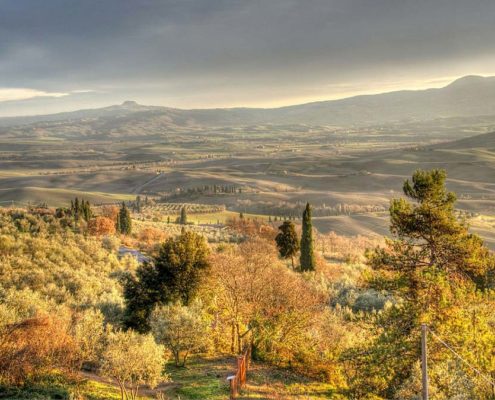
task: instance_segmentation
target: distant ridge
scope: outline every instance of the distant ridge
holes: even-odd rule
[[[424,121],[438,118],[467,117],[486,115],[495,115],[495,77],[486,77],[470,75],[458,79],[443,88],[420,90],[405,90],[373,95],[362,95],[338,100],[322,101],[271,109],[255,108],[181,109],[155,106],[145,106],[131,100],[125,101],[121,104],[102,108],[37,116],[0,118],[0,127],[43,122],[88,119],[112,119],[125,117],[132,118],[137,112],[140,119],[146,118],[164,125],[186,126],[237,126],[259,124],[275,124],[279,125],[292,124],[358,126],[411,121]]]
[[[431,148],[439,148],[452,150],[465,149],[469,148],[470,149],[481,148],[487,150],[495,151],[495,132],[488,132],[490,133],[485,133],[445,143],[432,145]]]

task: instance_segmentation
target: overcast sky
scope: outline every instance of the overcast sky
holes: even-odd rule
[[[0,116],[51,112],[109,105],[132,99],[142,103],[184,108],[205,108],[231,106],[276,106],[343,97],[357,94],[441,86],[460,76],[470,74],[495,75],[495,0],[106,0],[0,0]]]

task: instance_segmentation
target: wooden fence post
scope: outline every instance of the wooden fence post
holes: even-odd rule
[[[244,351],[243,355],[237,357],[237,369],[235,375],[231,375],[226,378],[229,382],[230,390],[230,399],[236,399],[242,387],[246,384],[247,378],[247,372],[249,365],[250,351],[249,347]]]

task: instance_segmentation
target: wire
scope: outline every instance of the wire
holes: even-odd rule
[[[495,381],[494,381],[489,377],[482,372],[477,368],[472,365],[467,361],[460,355],[447,343],[442,339],[433,331],[427,326],[427,330],[431,333],[433,338],[435,339],[443,345],[449,350],[460,360],[487,382],[494,387],[495,387]]]

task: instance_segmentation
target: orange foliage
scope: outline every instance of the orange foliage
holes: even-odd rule
[[[110,219],[115,222],[117,220],[117,216],[119,212],[119,208],[117,206],[113,205],[104,205],[106,206],[102,206],[101,209],[102,216],[106,217]]]
[[[143,244],[148,245],[148,246],[158,242],[162,242],[166,239],[166,235],[165,232],[159,229],[152,227],[145,227],[139,232],[138,237],[139,241]]]
[[[92,235],[98,236],[107,235],[111,235],[115,233],[115,225],[114,220],[107,217],[98,216],[88,221],[88,232]]]
[[[77,347],[75,342],[68,332],[68,324],[61,320],[50,316],[38,316],[7,327],[0,337],[0,378],[6,382],[16,385],[22,384],[28,378],[41,375],[54,368],[66,370],[73,370],[77,363]]]
[[[277,233],[274,227],[256,219],[242,219],[232,218],[227,221],[227,225],[238,232],[248,237],[261,237],[267,240],[274,240]]]

